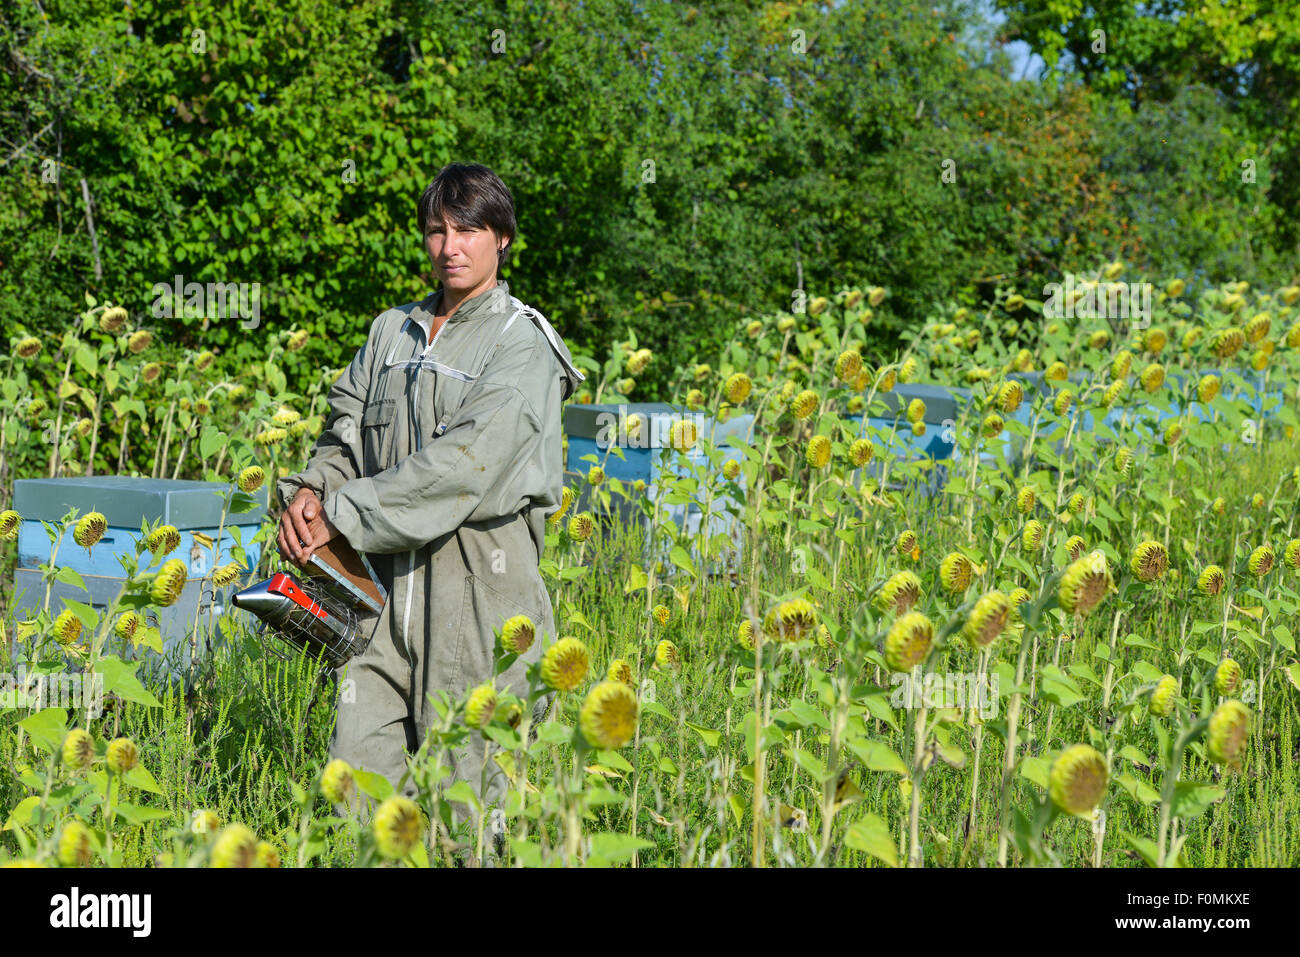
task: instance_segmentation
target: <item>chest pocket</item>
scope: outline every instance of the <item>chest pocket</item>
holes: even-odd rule
[[[362,442],[365,461],[364,469],[367,476],[374,475],[388,467],[393,441],[393,430],[392,426],[396,409],[396,400],[391,398],[382,398],[368,404],[363,413],[362,420]]]

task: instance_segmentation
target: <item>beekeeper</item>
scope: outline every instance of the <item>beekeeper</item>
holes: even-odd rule
[[[497,274],[517,233],[512,194],[505,184],[485,166],[453,164],[445,167],[418,200],[417,220],[439,289],[426,299],[389,309],[372,321],[369,336],[329,392],[330,414],[305,470],[277,482],[284,510],[277,539],[282,554],[300,563],[335,530],[368,556],[390,596],[381,615],[363,620],[373,631],[369,647],[339,674],[355,682],[341,698],[330,755],[397,782],[437,716],[428,696],[440,689],[455,699],[492,678],[494,639],[505,620],[522,613],[534,621],[537,636],[530,650],[497,680],[496,687],[525,696],[525,662],[536,662],[556,632],[551,603],[539,571],[546,518],[558,509],[562,494],[561,404],[585,377],[574,366],[567,347],[542,315],[515,298]],[[478,790],[490,746],[478,734],[452,757],[454,776]],[[486,805],[500,800],[509,784],[494,761],[487,760]],[[322,511],[326,530],[313,538],[307,526]]]

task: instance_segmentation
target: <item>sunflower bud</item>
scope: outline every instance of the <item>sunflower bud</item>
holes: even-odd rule
[[[964,634],[978,648],[986,648],[1000,635],[1010,618],[1012,609],[1010,601],[1005,594],[997,590],[992,590],[979,599],[972,610],[963,628]]]
[[[612,660],[605,676],[607,681],[618,681],[632,688],[635,686],[631,664],[627,660],[619,658]]]
[[[835,377],[842,382],[850,382],[855,380],[862,370],[862,357],[856,350],[847,350],[839,355],[834,366]],[[914,369],[916,363],[911,359]]]
[[[588,650],[583,642],[574,637],[564,637],[548,648],[542,659],[541,666],[541,674],[548,687],[561,691],[571,691],[578,687],[586,677],[589,661]]]
[[[164,607],[174,604],[179,598],[186,584],[187,572],[185,563],[180,559],[169,559],[161,568],[156,575],[150,591],[152,600],[157,604]]]
[[[802,420],[810,417],[818,408],[820,401],[818,394],[811,390],[804,390],[795,397],[791,406],[791,410],[796,419]]]
[[[71,609],[65,609],[56,618],[52,627],[53,635],[57,643],[64,646],[68,646],[77,640],[82,630],[82,623]]]
[[[588,513],[580,513],[572,517],[568,525],[568,531],[571,538],[579,543],[584,542],[591,536],[594,530],[594,521]]]
[[[223,588],[237,581],[244,571],[243,566],[238,562],[230,562],[216,568],[212,573],[212,584],[218,588]]]
[[[1271,570],[1275,562],[1275,553],[1268,544],[1262,544],[1253,550],[1248,560],[1248,568],[1253,575],[1261,578]]]
[[[597,684],[588,694],[579,713],[579,726],[585,739],[592,747],[604,749],[619,749],[632,740],[636,732],[638,716],[638,703],[634,691],[623,681],[606,681]]]
[[[1148,711],[1153,717],[1167,717],[1172,713],[1179,688],[1179,682],[1173,675],[1165,674],[1158,682],[1150,697]]]
[[[1104,553],[1095,551],[1072,562],[1061,579],[1058,591],[1058,604],[1066,613],[1086,617],[1106,596],[1114,584]]]
[[[265,480],[265,473],[263,469],[255,464],[242,469],[237,478],[236,483],[241,492],[250,494],[260,488]]]
[[[139,754],[137,746],[128,738],[117,738],[108,744],[106,756],[106,764],[109,771],[119,775],[127,773],[135,768],[139,762]]]
[[[909,571],[902,571],[892,575],[875,595],[874,602],[878,610],[900,615],[910,610],[919,599],[921,592],[921,581],[915,574]]]
[[[17,357],[26,360],[35,356],[43,349],[43,344],[40,339],[33,337],[25,337],[20,340],[15,347],[14,353]]]
[[[1226,697],[1236,693],[1240,689],[1242,674],[1242,668],[1236,661],[1230,658],[1225,658],[1220,662],[1215,671],[1214,678],[1214,687],[1216,694]]]
[[[797,598],[779,603],[768,612],[762,625],[764,634],[778,641],[793,642],[809,636],[816,627],[817,619],[815,608],[807,599]]]
[[[129,336],[127,343],[127,347],[132,354],[139,354],[149,347],[152,341],[152,334],[146,330],[138,330]]]
[[[1037,500],[1035,491],[1032,486],[1024,486],[1018,492],[1016,498],[1016,503],[1018,511],[1022,514],[1027,515],[1033,511]]]
[[[1147,540],[1136,546],[1131,557],[1130,568],[1135,577],[1144,582],[1150,583],[1163,577],[1168,567],[1168,553],[1162,544],[1153,540]]]
[[[951,552],[941,562],[939,571],[940,579],[945,589],[953,593],[964,592],[969,585],[973,574],[973,567],[970,559],[960,552]]]
[[[88,770],[94,757],[94,743],[92,738],[84,729],[74,728],[67,733],[61,747],[60,757],[63,765],[74,771]]]
[[[485,683],[478,686],[470,693],[466,707],[465,721],[466,725],[472,728],[482,728],[489,724],[496,711],[498,698],[491,683]]]
[[[1023,530],[1021,540],[1022,547],[1027,551],[1037,551],[1041,545],[1045,531],[1043,524],[1037,520],[1032,519],[1027,521]]]
[[[145,619],[135,611],[126,611],[119,619],[114,628],[115,634],[124,641],[134,641],[135,637],[146,626]]]
[[[806,452],[806,460],[808,465],[815,469],[823,469],[829,464],[832,450],[830,439],[823,435],[815,435],[809,442]]]
[[[506,653],[523,654],[531,647],[535,637],[535,626],[529,617],[525,615],[517,615],[506,620],[502,626],[500,640],[501,647]]]
[[[7,541],[16,538],[22,522],[21,515],[12,509],[7,509],[0,513],[0,540]]]
[[[175,527],[170,525],[161,525],[147,537],[147,547],[154,556],[165,555],[179,547],[181,542],[181,535]]]
[[[61,865],[72,867],[84,867],[90,864],[93,854],[90,829],[81,821],[74,819],[67,822],[62,830],[58,844],[57,857]]]
[[[930,651],[933,643],[933,624],[923,613],[910,611],[897,619],[887,633],[885,640],[885,661],[890,670],[897,672],[910,672],[923,661]]]
[[[91,548],[99,541],[107,530],[107,523],[104,515],[98,512],[92,511],[83,516],[75,525],[73,536],[75,542],[82,547]]]
[[[1109,779],[1109,770],[1104,757],[1094,748],[1086,744],[1075,744],[1061,753],[1053,763],[1049,772],[1049,796],[1053,803],[1062,810],[1077,816],[1089,816],[1104,798]]]
[[[1229,699],[1220,704],[1211,715],[1207,735],[1207,755],[1212,762],[1236,767],[1241,764],[1250,727],[1251,714],[1248,708],[1237,699]]]

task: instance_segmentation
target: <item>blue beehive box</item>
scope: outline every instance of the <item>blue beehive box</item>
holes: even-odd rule
[[[110,476],[16,480],[13,507],[22,517],[18,538],[18,566],[15,571],[12,613],[16,619],[32,615],[44,604],[45,590],[38,567],[50,561],[51,543],[41,520],[57,524],[74,507],[81,516],[93,510],[104,515],[109,528],[91,550],[76,544],[69,530],[61,539],[54,564],[77,571],[87,587],[57,581],[51,588],[51,610],[60,610],[62,597],[82,602],[102,613],[109,607],[125,582],[120,556],[134,553],[142,522],[171,524],[179,530],[182,544],[167,557],[185,560],[189,578],[180,599],[170,607],[148,609],[162,635],[165,657],[174,664],[189,665],[189,640],[196,615],[221,616],[228,591],[242,587],[239,583],[217,591],[201,582],[215,567],[235,560],[232,549],[241,544],[246,554],[245,570],[256,568],[262,546],[253,540],[266,515],[266,487],[258,491],[259,504],[247,512],[227,513],[215,555],[194,536],[203,534],[217,543],[227,485],[222,483]],[[147,568],[151,559],[147,551],[141,559],[141,570]]]
[[[856,437],[869,437],[880,453],[865,466],[854,472],[851,481],[857,486],[867,476],[879,481],[884,473],[884,460],[891,458],[896,462],[931,462],[922,488],[926,495],[936,495],[946,481],[947,467],[936,464],[951,458],[955,445],[955,429],[961,406],[970,396],[969,390],[934,384],[898,384],[891,392],[875,395],[870,415],[853,414],[846,416]],[[926,432],[918,437],[904,415],[908,406],[917,397],[925,403]],[[901,489],[903,485],[891,466],[890,488]]]
[[[709,461],[698,445],[685,454],[671,449],[668,434],[673,422],[685,416],[696,423],[700,440],[709,439],[725,459],[743,460],[743,451],[727,441],[731,435],[752,443],[753,414],[733,415],[724,424],[705,414],[665,403],[616,403],[566,406],[564,421],[567,444],[565,482],[579,491],[575,511],[591,507],[585,478],[593,465],[599,465],[608,477],[630,484],[640,480],[646,483],[646,495],[654,497],[661,480],[671,476],[686,476]],[[725,534],[734,548],[716,553],[709,567],[716,572],[718,564],[735,565],[743,544],[741,524],[728,508],[741,513],[743,505],[720,494],[710,501],[707,525],[700,504],[664,504],[660,514],[691,535],[706,527],[708,536]],[[625,520],[639,521],[642,513],[628,500],[615,495],[611,509]],[[628,421],[639,416],[639,427],[628,430]],[[735,480],[744,489],[744,474]]]

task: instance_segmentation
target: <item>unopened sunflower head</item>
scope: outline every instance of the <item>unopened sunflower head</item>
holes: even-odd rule
[[[1210,511],[1215,514],[1221,516],[1225,514],[1226,510],[1226,500],[1222,497],[1216,497],[1212,502],[1210,506]]]
[[[85,771],[89,768],[94,758],[95,750],[94,742],[90,735],[84,729],[74,728],[67,733],[63,741],[60,752],[60,758],[63,766],[75,772]]]
[[[1269,364],[1271,353],[1268,349],[1260,349],[1252,353],[1250,360],[1250,367],[1256,371],[1263,371]]]
[[[194,367],[197,372],[205,372],[212,364],[215,359],[214,353],[205,349],[197,355],[194,360]]]
[[[257,433],[254,437],[254,441],[258,446],[267,447],[277,444],[284,441],[288,436],[287,429],[276,427],[262,430]]]
[[[1217,695],[1228,696],[1236,693],[1241,686],[1242,668],[1236,661],[1230,658],[1224,658],[1217,666],[1214,675],[1214,688]]]
[[[1043,374],[1044,380],[1054,387],[1059,385],[1067,381],[1069,377],[1069,370],[1065,363],[1058,361],[1054,361],[1048,365]]]
[[[500,643],[502,650],[507,653],[523,654],[530,648],[535,638],[535,626],[529,617],[525,615],[516,615],[506,620],[501,627]]]
[[[906,417],[908,422],[913,424],[924,421],[926,413],[926,404],[921,398],[914,398],[908,404],[906,411]]]
[[[90,548],[100,540],[107,530],[107,522],[104,515],[96,511],[91,511],[80,518],[75,525],[73,535],[74,541],[83,547]]]
[[[1028,515],[1032,512],[1037,502],[1035,489],[1031,486],[1022,486],[1017,493],[1016,500],[1017,510],[1022,514]]]
[[[105,334],[114,335],[123,330],[128,318],[128,313],[126,309],[120,306],[113,306],[106,309],[99,318],[99,327]]]
[[[565,485],[562,489],[560,506],[557,511],[548,516],[547,522],[553,525],[557,525],[572,503],[574,496],[571,486]]]
[[[862,358],[859,352],[855,350],[846,350],[837,357],[834,366],[834,376],[842,382],[853,382],[861,372],[863,365]]]
[[[615,388],[617,392],[625,396],[631,395],[636,387],[636,379],[631,377],[627,377],[618,380],[615,384]]]
[[[171,525],[161,525],[148,536],[146,544],[149,550],[155,557],[167,554],[179,547],[181,542],[181,536],[178,529]]]
[[[1061,579],[1058,590],[1058,603],[1065,612],[1085,617],[1106,597],[1114,583],[1106,558],[1100,550],[1095,551],[1072,562]]]
[[[680,655],[677,647],[671,640],[663,639],[658,642],[655,651],[655,665],[660,669],[674,670],[680,667]]]
[[[851,309],[859,304],[864,299],[864,294],[862,290],[855,288],[848,293],[845,298],[843,304],[846,309]]]
[[[1043,523],[1035,519],[1031,519],[1026,522],[1021,535],[1021,547],[1027,551],[1037,551],[1042,545],[1045,529]]]
[[[309,330],[295,330],[287,338],[285,344],[287,350],[293,352],[301,350],[306,344],[310,337]]]
[[[897,378],[896,370],[892,367],[878,373],[876,384],[877,390],[883,393],[891,392],[896,384]]]
[[[610,664],[606,676],[606,681],[617,681],[634,688],[635,684],[631,663],[621,658],[616,658]]]
[[[1186,430],[1184,423],[1176,419],[1168,424],[1165,429],[1163,435],[1164,445],[1171,446],[1177,443],[1184,435]]]
[[[1246,338],[1244,332],[1236,326],[1218,330],[1212,335],[1209,345],[1211,351],[1217,358],[1224,359],[1229,358],[1236,354],[1246,343]]]
[[[1012,293],[1006,299],[1004,305],[1005,309],[1009,312],[1015,312],[1020,310],[1025,304],[1025,297],[1017,293]]]
[[[816,435],[809,441],[805,455],[807,464],[814,469],[823,469],[830,463],[832,448],[830,439],[824,435]]]
[[[0,512],[0,541],[8,541],[16,538],[22,522],[21,516],[17,511],[9,509]]]
[[[1078,559],[1086,552],[1086,543],[1082,536],[1074,535],[1068,538],[1064,544],[1065,551],[1071,562]]]
[[[1243,331],[1247,342],[1255,344],[1267,337],[1271,329],[1272,316],[1268,311],[1257,313],[1246,324]]]
[[[1217,396],[1220,390],[1220,382],[1219,377],[1213,374],[1205,374],[1199,381],[1197,387],[1197,394],[1198,398],[1202,403],[1207,404],[1211,403]]]
[[[1081,492],[1076,492],[1071,495],[1067,501],[1067,509],[1070,514],[1076,515],[1082,512],[1086,505],[1087,501],[1085,495]]]
[[[846,410],[851,414],[856,414],[861,413],[865,405],[865,400],[863,396],[859,395],[852,395],[849,399],[846,405]]]
[[[1125,380],[1131,371],[1133,360],[1133,356],[1131,352],[1126,349],[1120,351],[1113,357],[1110,368],[1111,378],[1117,381]]]
[[[992,644],[1005,628],[1011,616],[1012,606],[1009,598],[999,590],[991,590],[977,601],[964,625],[963,632],[975,647],[982,649]]]
[[[669,431],[669,441],[670,447],[678,451],[687,452],[697,444],[699,436],[699,429],[697,424],[693,419],[682,418],[673,422]]]
[[[1101,349],[1106,347],[1110,341],[1110,334],[1108,330],[1102,329],[1092,331],[1088,338],[1088,343],[1091,348],[1096,349]]]
[[[1261,492],[1255,492],[1250,499],[1250,504],[1253,509],[1262,509],[1265,503],[1265,498]]]
[[[886,291],[883,287],[873,286],[869,288],[867,295],[867,301],[871,307],[878,307],[883,301],[886,296]]]
[[[638,718],[638,702],[634,692],[626,682],[610,680],[597,684],[588,694],[580,710],[579,725],[584,738],[592,747],[602,749],[617,749],[626,745],[635,736]]]
[[[924,436],[927,431],[927,424],[923,421],[916,421],[911,424],[910,430],[914,436]]]
[[[871,386],[875,379],[875,373],[869,368],[864,366],[852,383],[852,388],[854,392],[861,393],[866,391]],[[850,400],[850,404],[856,399],[859,403],[858,410],[865,401],[861,395],[855,395]]]
[[[1181,340],[1182,349],[1186,352],[1190,352],[1203,336],[1205,331],[1203,327],[1199,326],[1193,326],[1183,333]]]
[[[1017,587],[1008,592],[1008,599],[1010,603],[1013,617],[1018,620],[1020,616],[1019,610],[1021,606],[1030,600],[1032,596],[1028,590],[1022,587]]]
[[[237,485],[240,491],[250,494],[258,489],[265,480],[265,471],[257,465],[251,465],[241,470],[236,480]]]
[[[214,811],[207,809],[200,809],[193,812],[191,823],[191,832],[197,835],[214,835],[220,826],[220,818]]]
[[[855,467],[862,467],[873,459],[875,452],[873,443],[867,438],[859,438],[850,446],[848,454],[849,459]]]
[[[995,439],[1002,433],[1005,427],[1005,422],[997,413],[989,412],[983,419],[981,423],[981,432],[984,437],[990,439]]]
[[[69,609],[65,609],[56,618],[52,627],[53,636],[58,644],[65,646],[71,645],[80,637],[82,630],[82,623],[75,613]]]
[[[809,418],[818,408],[820,399],[817,393],[811,390],[803,390],[792,400],[791,411],[795,418],[801,420]]]
[[[59,838],[56,856],[60,864],[70,867],[84,867],[90,864],[93,858],[92,834],[89,828],[80,820],[72,819],[65,824]]]
[[[134,742],[127,738],[121,737],[115,739],[108,744],[106,754],[106,765],[109,771],[116,774],[125,774],[134,769],[139,763],[139,751]]]
[[[817,623],[816,610],[809,600],[801,598],[796,598],[778,603],[769,611],[763,622],[763,632],[765,636],[783,642],[793,642],[809,636],[815,628]]]
[[[1212,564],[1205,567],[1199,574],[1197,578],[1196,587],[1200,593],[1209,597],[1218,597],[1223,591],[1226,580],[1222,567]]]
[[[1167,717],[1172,713],[1179,690],[1179,682],[1174,676],[1166,674],[1160,678],[1151,694],[1148,705],[1148,713],[1155,717]]]
[[[1130,563],[1130,569],[1135,577],[1146,583],[1157,581],[1164,576],[1169,564],[1168,553],[1163,544],[1154,540],[1147,540],[1138,544],[1133,550]]]
[[[24,360],[32,358],[41,352],[43,344],[39,338],[33,337],[24,337],[18,341],[14,349],[14,355]]]
[[[1266,543],[1254,548],[1248,560],[1248,569],[1254,575],[1261,578],[1271,570],[1275,563],[1275,553],[1271,547]]]
[[[584,512],[573,516],[570,520],[568,526],[568,532],[571,538],[578,542],[585,542],[594,533],[594,521],[591,515]]]
[[[943,586],[948,592],[956,594],[962,593],[969,587],[973,574],[973,565],[969,558],[960,552],[951,552],[941,561],[939,572],[940,580]]]
[[[1126,380],[1120,379],[1109,384],[1102,393],[1101,402],[1104,407],[1108,410],[1112,408],[1122,395],[1127,385]]]
[[[465,722],[468,727],[481,729],[490,723],[496,712],[498,700],[496,692],[491,683],[483,683],[474,688],[470,693],[467,702],[465,716]]]
[[[933,623],[920,611],[910,611],[896,619],[886,635],[884,648],[886,664],[890,670],[897,672],[910,672],[924,660],[931,650],[933,642]]]
[[[146,626],[145,620],[137,611],[129,610],[120,616],[114,628],[115,634],[124,641],[132,641]]]
[[[1139,380],[1144,390],[1149,394],[1157,391],[1164,384],[1165,372],[1163,366],[1158,363],[1151,363],[1144,368],[1139,376]]]
[[[1300,321],[1290,326],[1285,336],[1285,342],[1288,348],[1293,349],[1300,349]]]
[[[1181,296],[1184,290],[1186,285],[1184,280],[1180,278],[1174,278],[1167,283],[1164,290],[1167,298],[1177,298]]]
[[[1142,341],[1143,348],[1148,352],[1154,354],[1159,354],[1166,346],[1168,342],[1168,336],[1163,328],[1154,327],[1147,330],[1143,336]]]
[[[1075,744],[1063,751],[1053,763],[1049,772],[1049,797],[1057,807],[1070,814],[1084,817],[1089,816],[1104,798],[1109,781],[1109,770],[1105,758],[1094,748],[1086,744]]]
[[[692,388],[688,390],[685,401],[688,409],[695,411],[703,409],[707,399],[703,391],[697,388]]]
[[[374,816],[372,828],[378,851],[385,858],[390,860],[403,858],[410,852],[422,830],[422,820],[418,806],[410,799],[402,795],[394,795],[381,803]]]
[[[752,390],[752,380],[744,372],[737,372],[727,378],[724,388],[724,394],[728,402],[734,405],[739,405],[747,399]]]
[[[895,549],[900,555],[911,556],[918,547],[919,542],[915,532],[910,529],[906,529],[899,534],[895,544]]]
[[[1240,700],[1230,699],[1221,703],[1212,713],[1207,731],[1207,753],[1210,761],[1232,767],[1239,767],[1243,759],[1250,728],[1251,712]]]
[[[639,375],[644,371],[653,358],[653,352],[649,349],[643,348],[635,351],[630,355],[627,361],[626,367],[629,374],[634,376]]]
[[[138,330],[129,336],[127,343],[127,347],[132,354],[139,354],[149,347],[152,341],[152,334],[146,330]]]
[[[661,604],[654,606],[652,613],[655,622],[661,627],[666,626],[671,618],[671,611],[667,606]]]
[[[1063,389],[1058,393],[1053,402],[1053,411],[1058,416],[1065,416],[1068,412],[1074,400],[1074,395],[1072,391],[1068,389]]]
[[[177,558],[166,561],[155,576],[150,592],[153,602],[164,607],[174,604],[179,598],[185,586],[187,578],[187,570],[184,560]]]
[[[1292,539],[1285,544],[1283,552],[1283,564],[1292,569],[1300,569],[1300,539]]]
[[[1127,446],[1120,446],[1116,451],[1113,459],[1116,471],[1123,475],[1127,475],[1132,465],[1134,458],[1134,454],[1133,449]]]
[[[572,691],[578,687],[586,677],[589,663],[589,655],[586,645],[579,639],[572,637],[563,637],[547,649],[541,661],[541,675],[548,687],[558,691]]]
[[[734,481],[741,473],[741,465],[739,461],[735,459],[727,459],[722,466],[722,474],[724,478],[730,481]]]
[[[890,577],[876,594],[874,600],[877,609],[897,615],[903,614],[910,610],[919,600],[921,592],[921,581],[913,572],[905,570],[896,573]]]
[[[829,304],[829,299],[824,296],[817,296],[809,301],[807,309],[809,316],[815,316],[820,315],[826,309]]]
[[[355,795],[356,785],[352,766],[343,759],[333,759],[326,766],[322,774],[320,785],[321,793],[333,804],[349,804]]]

